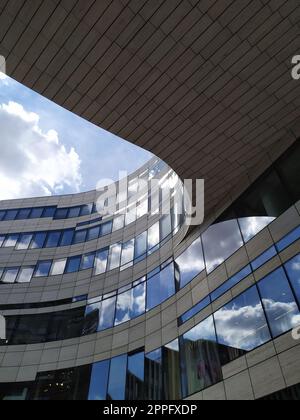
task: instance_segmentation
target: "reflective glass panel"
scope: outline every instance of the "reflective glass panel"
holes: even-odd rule
[[[112,298],[103,300],[102,304],[102,308],[99,323],[99,331],[114,327],[114,323],[116,304],[116,297]]]
[[[39,218],[41,218],[43,214],[44,210],[44,207],[39,207],[41,208],[33,208],[30,214],[30,219]]]
[[[5,216],[3,220],[6,221],[8,221],[15,220],[16,216],[17,218],[18,210],[7,210]]]
[[[293,288],[298,300],[299,305],[300,303],[300,255],[298,255],[284,265],[286,266],[285,267],[289,278]]]
[[[180,342],[181,352],[181,363],[182,369],[181,376],[183,395],[184,398],[204,389],[222,380],[222,371],[218,351],[218,346],[216,342],[216,336],[213,318],[211,315],[209,318],[202,322],[187,333],[183,335]]]
[[[33,240],[31,244],[30,248],[33,249],[43,248],[46,238],[47,234],[45,233],[36,233],[38,234],[34,234]]]
[[[239,227],[238,222],[235,220],[231,221],[228,221],[211,226],[202,236],[205,257],[207,272],[210,273],[221,264],[236,251],[243,246],[243,241]]]
[[[177,401],[182,399],[181,394],[180,366],[179,345],[179,340],[177,339],[169,344],[162,347],[162,356],[163,372],[164,394],[164,398],[168,401]]]
[[[38,263],[36,269],[34,276],[37,277],[45,277],[49,275],[50,270],[52,263],[52,261],[44,261]]]
[[[162,350],[161,348],[147,354],[146,353],[145,360],[145,400],[149,401],[156,400],[161,400],[164,398],[163,391],[163,378],[162,355]]]
[[[275,247],[273,245],[272,247],[258,257],[258,258],[251,262],[252,269],[255,270],[259,268],[263,265],[268,261],[277,255],[277,252]]]
[[[96,363],[93,364],[90,383],[89,390],[88,401],[101,401],[106,400],[107,392],[108,380],[110,364],[110,359],[105,361]]]
[[[81,208],[79,205],[78,207],[74,207],[69,209],[68,218],[72,218],[79,217],[80,215]]]
[[[4,235],[0,235],[0,248],[2,246],[6,238],[6,236]]]
[[[122,266],[126,266],[127,269],[127,264],[131,262],[133,263],[134,255],[134,239],[131,240],[123,244],[122,250],[121,265]]]
[[[57,209],[55,213],[54,219],[58,219],[56,220],[62,219],[66,219],[68,216],[68,210],[69,212],[68,208],[64,208],[60,209]]]
[[[82,333],[82,335],[86,335],[95,333],[99,331],[100,330],[99,326],[100,316],[102,306],[102,302],[96,302],[86,306],[85,316],[83,328]]]
[[[211,294],[211,300],[214,301],[224,294],[242,280],[248,276],[252,273],[251,266],[249,265],[242,270],[238,273],[232,277],[221,286],[213,292]]]
[[[191,309],[185,313],[180,317],[180,324],[183,324],[202,310],[206,308],[211,302],[209,295],[208,297],[204,299],[196,305]]]
[[[116,326],[125,322],[129,321],[131,318],[132,297],[132,290],[130,290],[126,292],[118,295],[117,300],[116,311],[115,324]]]
[[[124,400],[125,398],[126,377],[127,369],[127,355],[124,355],[111,359],[111,361],[108,390],[108,400],[114,401],[119,400]]]
[[[126,400],[133,401],[139,401],[144,399],[144,356],[145,358],[144,352],[140,352],[128,356],[127,376],[126,385]]]
[[[114,218],[113,225],[113,232],[123,228],[124,226],[124,215],[120,215],[122,216],[118,216]]]
[[[6,247],[15,247],[19,238],[19,234],[10,234],[12,235],[8,235],[5,241],[3,246]]]
[[[81,265],[81,270],[84,270],[93,268],[94,264],[95,257],[95,253],[91,253],[89,254],[83,255]]]
[[[267,342],[271,339],[267,323],[263,309],[256,287],[255,286],[250,289],[229,303],[217,312],[214,315],[218,340],[219,343],[228,349],[230,359],[234,359],[238,356],[240,351],[250,351],[258,347]]]
[[[55,214],[56,208],[57,207],[46,207],[44,210],[44,211],[42,215],[43,218],[53,218]]]
[[[18,241],[18,243],[16,247],[17,250],[27,250],[29,248],[31,241],[33,237],[33,235],[31,234],[23,234]]]
[[[87,239],[88,241],[98,239],[100,235],[100,226],[96,227],[95,227],[88,230],[88,237]]]
[[[150,250],[154,248],[159,244],[160,240],[160,233],[159,222],[158,222],[148,229],[148,250]]]
[[[78,257],[74,257],[68,258],[67,263],[66,269],[66,273],[73,273],[79,271],[81,262],[81,256],[76,256]]]
[[[180,288],[182,288],[192,280],[205,269],[204,259],[202,246],[200,238],[197,238],[188,249],[175,260],[175,264],[176,270],[179,276]]]
[[[102,274],[106,272],[108,258],[109,250],[107,249],[103,250],[102,250],[96,253],[95,264],[95,275],[97,275]]]
[[[83,205],[81,208],[80,216],[86,216],[91,214],[93,209],[93,204],[89,204],[87,205]]]
[[[262,298],[263,303],[268,319],[272,334],[274,338],[292,329],[300,324],[300,314],[298,306],[295,300],[290,286],[284,271],[281,267],[258,283],[258,287]]]
[[[122,246],[122,244],[115,244],[110,247],[109,263],[109,267],[108,270],[112,270],[118,268],[120,265],[120,261]]]
[[[147,311],[155,307],[163,302],[175,294],[174,264],[172,263],[159,273],[151,278],[147,282]]]
[[[4,273],[1,281],[4,283],[14,283],[16,280],[19,270],[19,268],[8,268],[10,269],[6,269]]]
[[[16,218],[16,220],[23,220],[28,219],[31,212],[31,209],[21,209],[21,211],[20,209]]]
[[[103,223],[101,226],[101,236],[103,236],[111,234],[112,230],[112,221],[108,221],[110,222]]]
[[[87,231],[88,230],[82,230],[80,231],[75,231],[73,242],[73,244],[75,244],[82,243],[86,241]]]
[[[130,316],[132,320],[133,319],[145,313],[146,307],[146,282],[144,282],[132,288],[132,303]]]
[[[285,249],[299,239],[300,239],[300,227],[297,227],[297,228],[283,238],[283,239],[278,242],[277,241],[276,247],[279,252],[280,252]]]
[[[160,234],[160,240],[162,241],[168,237],[171,234],[172,230],[171,219],[171,215],[164,215],[160,222],[161,223]]]
[[[34,269],[34,267],[28,267],[26,268],[22,268],[19,273],[18,280],[17,278],[17,283],[29,283],[31,280],[33,275]]]
[[[0,220],[1,222],[4,218],[6,213],[4,210],[0,210]]]
[[[51,275],[53,276],[58,275],[62,275],[64,273],[67,259],[62,259],[64,260],[61,260],[53,262],[51,271]]]
[[[245,243],[246,243],[252,238],[255,236],[273,221],[274,221],[274,217],[248,217],[250,218],[245,218],[239,219],[239,223]]]
[[[147,231],[145,231],[137,237],[136,236],[135,245],[135,251],[134,258],[137,259],[138,259],[146,254],[147,250]]]
[[[61,232],[49,232],[48,235],[45,247],[47,248],[56,247],[58,246],[60,240],[61,234]]]
[[[60,246],[70,246],[72,243],[74,232],[74,230],[72,229],[68,230],[63,231],[61,239]]]

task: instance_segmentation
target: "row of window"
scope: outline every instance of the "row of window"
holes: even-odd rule
[[[24,398],[41,399],[137,400],[178,400],[203,390],[223,380],[222,367],[235,359],[298,326],[300,321],[300,254],[282,267],[276,270],[183,335],[169,344],[147,354],[142,350],[84,367],[38,375],[37,380],[34,384],[34,395],[23,391]],[[71,318],[69,328],[78,329],[76,318]],[[28,318],[23,325],[23,334],[30,326],[32,321]],[[50,331],[60,330],[61,326],[57,320]],[[85,383],[78,387],[80,377],[84,378]],[[7,394],[7,388],[6,393],[2,390],[0,395],[3,400]],[[76,369],[80,369],[80,375],[77,375]],[[34,328],[39,332],[39,325]],[[83,369],[87,369],[86,375]]]
[[[140,280],[119,291],[118,295],[114,293],[89,300],[87,306],[67,311],[38,315],[28,315],[12,316],[7,318],[7,332],[8,344],[12,345],[23,344],[32,344],[36,343],[70,339],[78,336],[91,334],[111,328],[138,317],[170,298],[176,291],[176,286],[174,268],[174,263],[170,263],[158,272]],[[287,310],[287,314],[294,317],[293,311],[297,306],[296,300],[300,303],[300,254],[285,265],[284,268],[280,268],[258,284],[258,289],[266,312],[270,311],[270,317],[267,313],[272,336],[275,337],[285,332],[285,325],[290,326],[285,317],[283,310]],[[240,330],[241,342],[238,347],[248,351],[258,346],[257,337],[249,335],[247,331],[243,333]],[[185,322],[208,305],[210,301],[209,297],[194,307],[180,319]],[[228,320],[228,315],[232,309],[223,309],[224,320]],[[232,308],[238,308],[240,297],[232,302]],[[219,330],[225,332],[226,325],[222,325]],[[222,321],[221,310],[217,320]],[[271,319],[271,313],[274,313],[274,319]],[[294,319],[300,321],[297,314]],[[289,281],[286,275],[284,270],[288,273]],[[294,293],[297,298],[292,299]],[[231,323],[228,328],[233,329]],[[255,320],[259,319],[256,313]],[[246,342],[245,333],[248,338]]]
[[[96,203],[87,204],[71,207],[61,208],[57,208],[57,206],[46,206],[20,209],[0,210],[0,221],[9,221],[42,218],[52,218],[56,220],[75,218],[92,215],[98,212]],[[139,180],[143,179],[150,180],[160,174],[161,171],[167,167],[164,162],[159,162],[154,165],[152,169],[146,171],[138,177],[128,182],[128,189],[126,194],[122,198],[119,193],[118,201],[121,202],[127,198],[130,199],[138,194],[139,190]],[[141,215],[147,214],[148,210],[148,200],[146,199],[140,210],[143,214]],[[175,175],[171,169],[168,173],[170,178]],[[134,218],[132,214],[127,217],[130,218]],[[137,217],[141,217],[138,214]],[[129,224],[129,220],[128,222],[125,224]]]
[[[35,267],[15,268],[0,269],[0,283],[21,283],[30,282],[33,277],[42,277],[66,274],[94,268],[94,275],[98,275],[117,268],[125,270],[159,249],[160,245],[170,238],[171,234],[176,232],[182,221],[175,216],[166,215],[158,222],[137,237],[124,243],[118,243],[99,251],[88,254],[52,261],[39,261]],[[185,286],[189,281],[206,268],[208,274],[236,251],[274,219],[270,218],[248,218],[224,222],[212,226],[185,251],[176,261],[181,267],[182,277],[180,283],[181,287]],[[33,236],[25,234],[19,242],[17,236],[9,235],[3,242],[3,246],[17,246],[18,250],[27,247],[35,248],[43,246],[47,247],[65,244],[72,239],[74,244],[74,231],[64,231],[64,233],[58,232],[38,233]],[[75,232],[76,241],[85,239],[87,231]],[[112,229],[107,225],[106,229]]]

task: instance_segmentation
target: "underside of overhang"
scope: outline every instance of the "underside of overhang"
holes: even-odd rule
[[[183,178],[204,178],[206,182],[206,209],[211,210],[218,204],[240,192],[300,136],[299,112],[300,82],[291,78],[291,58],[299,52],[300,0],[75,0],[0,0],[0,54],[6,57],[8,75],[67,109],[131,142],[149,150],[164,160]]]

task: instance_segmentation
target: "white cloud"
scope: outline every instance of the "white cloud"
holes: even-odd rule
[[[1,186],[0,199],[8,199],[56,194],[66,192],[78,192],[82,181],[80,170],[81,161],[74,148],[67,149],[61,142],[56,131],[43,132],[39,126],[39,115],[28,111],[20,104],[13,102],[0,105],[0,122],[1,130],[0,145],[1,149],[0,158],[0,180]]]

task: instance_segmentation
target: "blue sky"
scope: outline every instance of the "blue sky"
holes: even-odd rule
[[[69,112],[13,80],[2,75],[0,79],[0,120],[1,128],[0,145],[2,152],[0,156],[0,180],[1,184],[0,199],[6,199],[55,194],[65,194],[95,189],[97,183],[100,179],[107,178],[115,180],[119,179],[119,171],[126,171],[130,173],[137,169],[151,158],[151,154],[121,139]]]

